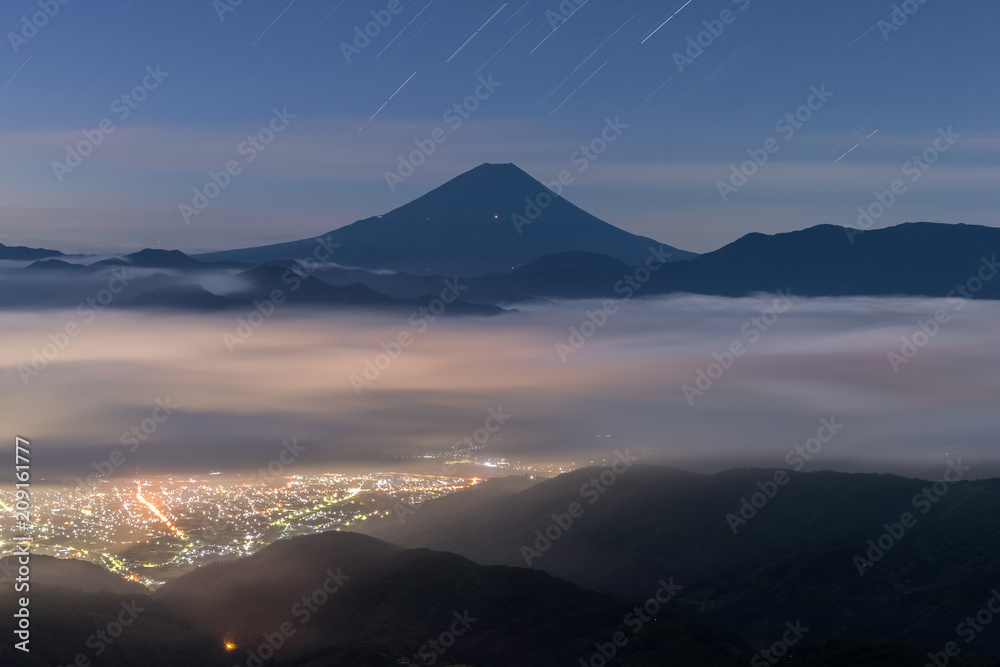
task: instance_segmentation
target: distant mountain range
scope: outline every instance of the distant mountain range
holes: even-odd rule
[[[1000,228],[959,224],[923,223],[906,224],[862,232],[831,225],[822,225],[799,231],[774,235],[750,234],[718,250],[698,257],[690,262],[669,265],[653,275],[649,287],[652,292],[687,292],[733,296],[788,289],[799,296],[925,296],[942,297],[971,283],[982,287],[972,296],[993,299],[1000,298],[1000,280],[992,280],[1000,270],[996,257],[1000,252]]]
[[[0,307],[19,308],[75,307],[104,293],[109,297],[101,305],[114,308],[166,309],[194,311],[214,311],[255,308],[254,303],[273,300],[301,307],[415,312],[435,300],[445,281],[428,287],[429,291],[401,297],[382,294],[358,281],[351,281],[345,285],[331,285],[301,267],[287,267],[276,264],[253,265],[227,261],[203,262],[176,250],[145,249],[139,252],[86,264],[72,263],[56,258],[39,259],[24,267],[0,269],[0,280],[17,288],[0,291]],[[487,303],[473,303],[461,298],[455,296],[443,311],[445,315],[496,315],[506,311]],[[210,291],[205,285],[215,286],[226,285],[221,293]]]
[[[22,246],[6,246],[0,242],[0,260],[36,260],[51,257],[59,257],[64,255],[60,251],[38,248],[30,248]]]
[[[711,253],[696,255],[617,228],[582,211],[515,166],[483,164],[392,212],[360,221],[316,238],[274,245],[189,256],[177,250],[148,249],[112,258],[68,256],[56,250],[0,246],[0,283],[13,288],[0,291],[0,308],[73,307],[104,288],[117,270],[133,276],[112,301],[119,308],[165,308],[201,311],[245,308],[279,290],[290,302],[307,307],[403,309],[429,304],[449,283],[463,286],[446,314],[497,315],[512,306],[548,299],[627,298],[679,293],[742,296],[785,289],[798,296],[916,296],[1000,299],[1000,281],[992,279],[1000,269],[994,257],[1000,253],[1000,228],[959,224],[913,223],[866,231],[826,225],[775,235],[751,233]]]

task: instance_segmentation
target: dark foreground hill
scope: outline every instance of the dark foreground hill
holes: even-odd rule
[[[279,541],[250,558],[207,566],[173,581],[153,594],[97,567],[73,561],[39,558],[39,576],[30,589],[31,654],[14,649],[15,618],[9,614],[0,615],[0,665],[53,667],[73,664],[120,667],[215,666],[281,667],[439,665],[459,667],[509,667],[525,665],[724,666],[775,664],[772,649],[784,655],[779,664],[812,667],[863,665],[891,667],[923,664],[925,657],[919,649],[898,644],[855,644],[815,640],[807,623],[792,617],[779,633],[752,646],[730,633],[714,629],[684,610],[687,591],[677,580],[664,576],[648,583],[639,604],[583,589],[534,569],[478,565],[453,554],[423,550],[407,550],[363,535],[334,532]],[[518,482],[476,490],[477,503],[526,485]],[[0,591],[2,609],[18,608],[12,587]],[[82,576],[87,580],[73,587],[55,586]],[[793,641],[783,649],[778,645],[784,637]],[[973,664],[952,659],[952,667]],[[756,614],[752,602],[743,613]]]
[[[92,665],[96,667],[173,667],[177,665],[197,665],[201,667],[221,667],[227,664],[224,648],[211,636],[152,601],[145,587],[88,562],[30,555],[29,589],[15,592],[14,583],[18,565],[16,557],[0,559],[0,570],[3,574],[0,602],[0,664],[12,667],[53,667],[65,665]],[[22,639],[13,635],[19,619],[13,618],[22,596],[29,599],[30,634],[27,653],[14,647]]]
[[[787,484],[775,485],[775,470],[736,470],[709,476],[662,467],[636,465],[616,477],[594,468],[574,471],[519,492],[461,493],[404,513],[364,529],[382,538],[409,547],[426,547],[454,552],[484,564],[529,565],[590,588],[637,600],[645,595],[651,581],[666,574],[685,586],[677,607],[758,642],[767,642],[789,619],[803,619],[815,640],[901,642],[931,650],[959,640],[963,655],[1000,659],[1000,632],[980,633],[966,646],[967,629],[958,624],[981,611],[1000,588],[1000,529],[1000,479],[937,484],[889,475],[782,472]],[[583,511],[567,524],[573,502]],[[762,507],[745,507],[752,500]]]
[[[30,556],[31,580],[32,584],[54,589],[68,589],[85,593],[106,593],[120,595],[144,595],[148,593],[147,589],[139,583],[127,580],[97,565],[86,561],[69,559],[58,559],[50,556],[34,554]],[[0,559],[0,574],[11,578],[16,572],[18,567],[17,556],[8,556]]]
[[[241,647],[237,654],[241,662],[284,627],[278,658],[291,664],[389,666],[401,659],[415,659],[414,664],[466,664],[480,666],[561,665],[589,658],[597,642],[607,641],[635,606],[610,596],[586,591],[541,572],[515,568],[479,566],[456,555],[424,550],[405,550],[365,536],[332,532],[279,542],[250,557],[233,562],[209,566],[170,582],[154,594],[154,601]],[[741,665],[747,658],[746,648],[738,640],[672,614],[666,601],[661,612],[645,621],[615,662],[622,665],[651,665],[666,656],[677,665]],[[650,584],[650,597],[660,589],[665,600],[672,594],[654,579]]]

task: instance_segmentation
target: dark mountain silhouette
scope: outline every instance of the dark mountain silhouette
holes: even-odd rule
[[[189,284],[153,289],[119,303],[122,307],[131,308],[159,308],[198,311],[211,311],[235,308],[244,308],[250,306],[250,302],[238,299],[233,299],[219,296],[206,290],[198,285]]]
[[[0,591],[0,608],[11,611],[0,616],[0,664],[15,666],[26,665],[42,667],[83,664],[117,667],[147,666],[152,667],[170,667],[181,664],[220,667],[227,664],[223,659],[224,650],[210,635],[194,628],[187,621],[177,618],[152,601],[146,588],[90,562],[32,554],[30,558],[30,590],[15,592],[13,584],[6,580]],[[15,609],[20,607],[16,599],[25,596],[30,598],[30,655],[14,648]],[[17,572],[17,557],[10,556],[0,560],[0,572]]]
[[[0,260],[35,260],[50,257],[56,257],[65,256],[63,252],[40,248],[31,248],[23,246],[6,246],[0,242]]]
[[[229,296],[245,300],[269,299],[275,291],[279,291],[289,304],[312,305],[368,307],[414,311],[426,305],[437,297],[428,294],[410,299],[404,299],[387,296],[359,283],[343,286],[331,285],[314,275],[303,274],[282,266],[269,264],[256,267],[236,275],[247,283],[243,289]],[[457,299],[447,305],[444,314],[453,315],[496,315],[507,311],[495,306],[468,302],[462,299]],[[439,291],[443,289],[443,281],[436,286]]]
[[[148,595],[147,589],[139,583],[127,580],[116,574],[110,572],[102,567],[86,561],[75,559],[60,559],[38,554],[31,554],[30,561],[32,586],[57,587],[87,593],[95,593],[99,592],[120,595]],[[0,559],[0,571],[16,572],[18,565],[16,555]]]
[[[590,298],[615,296],[614,285],[632,271],[626,263],[606,255],[586,252],[571,252],[547,255],[505,274],[496,274],[473,280],[470,289],[470,297],[485,300],[491,295],[516,295],[511,302],[538,297],[555,298]]]
[[[397,298],[413,298],[439,290],[446,279],[454,279],[454,276],[449,277],[437,275],[417,275],[399,272],[374,272],[362,269],[348,269],[330,265],[316,269],[310,274],[329,284],[339,286],[347,286],[355,284],[363,284],[380,293]],[[299,270],[303,268],[298,262],[289,259],[272,261],[271,264]]]
[[[855,296],[945,296],[974,279],[1000,271],[993,258],[1000,253],[1000,228],[934,223],[911,223],[865,232],[827,225],[777,235],[749,234],[720,249],[683,262],[671,262],[652,272],[650,280],[634,293],[638,296],[652,296],[670,293],[688,293],[735,296],[789,289],[793,295],[820,297]],[[620,298],[623,291],[616,291],[623,278],[637,269],[602,253],[571,252],[546,255],[511,270],[462,279],[470,285],[463,297],[485,303],[517,303],[540,298]],[[378,275],[363,270],[321,269],[316,275],[334,282],[360,282],[393,296],[408,296],[425,285],[440,284],[444,277],[404,274]],[[986,279],[974,298],[1000,299],[1000,280]]]
[[[822,225],[799,231],[774,235],[750,234],[716,251],[702,255],[689,262],[669,264],[654,274],[644,293],[682,292],[734,296],[788,289],[799,296],[879,296],[896,295],[919,296],[944,296],[977,275],[985,257],[988,261],[1000,252],[1000,229],[973,225],[920,222],[862,232],[831,225]],[[1000,299],[1000,279],[985,282],[977,298]]]
[[[467,287],[462,296],[476,302],[498,304],[514,304],[533,300],[537,297],[552,298],[590,298],[602,296],[615,296],[614,285],[634,270],[619,260],[598,253],[580,252],[550,254],[507,272],[499,272],[477,277],[462,277],[461,282]],[[316,272],[317,276],[330,283],[341,285],[361,283],[386,294],[403,298],[415,296],[439,288],[447,277],[443,276],[420,276],[404,273],[375,273],[367,271],[332,268],[323,268]],[[282,265],[295,266],[290,261]]]
[[[94,262],[91,266],[97,267],[120,266],[140,266],[152,268],[190,268],[196,266],[201,266],[205,264],[189,257],[181,251],[171,250],[155,250],[148,249],[130,254],[119,257],[114,257]]]
[[[633,293],[641,297],[681,292],[735,297],[787,289],[800,297],[875,296],[963,296],[959,289],[974,284],[973,298],[1000,299],[1000,280],[993,280],[1000,267],[993,258],[1000,253],[1000,229],[963,224],[909,223],[865,232],[827,225],[777,235],[749,234],[722,248],[687,261],[668,262],[650,273],[650,279]],[[0,294],[0,305],[44,307],[73,305],[96,291],[115,268],[140,267],[166,270],[147,286],[136,280],[121,301],[152,289],[176,287],[199,282],[198,276],[216,272],[229,276],[236,268],[247,285],[243,292],[223,296],[245,301],[265,298],[274,289],[283,289],[293,302],[305,305],[416,307],[429,302],[455,274],[372,271],[335,265],[301,264],[291,257],[248,269],[248,265],[237,261],[201,261],[178,251],[146,250],[79,268],[58,259],[38,260],[26,269],[5,269],[2,274],[20,288]],[[494,314],[502,312],[494,306],[542,301],[546,299],[620,298],[629,291],[622,280],[637,273],[638,268],[605,252],[575,250],[535,256],[497,271],[478,270],[456,280],[464,286],[460,300],[448,307],[448,314]],[[428,204],[422,203],[415,209],[406,209],[405,222],[387,215],[373,223],[381,240],[392,235],[396,226],[413,224],[413,212]],[[179,309],[193,293],[166,292],[148,297]],[[434,263],[438,250],[423,248],[413,238],[406,257],[416,261],[426,249]],[[194,308],[221,307],[224,303],[203,295],[191,302]],[[656,244],[645,246],[642,264],[651,249],[671,253],[669,247]],[[214,253],[201,259],[229,257],[228,253]],[[53,282],[61,276],[74,279],[62,285]],[[501,175],[515,168],[501,165]],[[316,240],[304,242],[312,252]],[[300,278],[288,278],[293,267]],[[89,274],[90,283],[76,279]],[[487,176],[496,165],[485,165]]]
[[[148,268],[181,269],[197,269],[210,270],[228,268],[246,268],[253,265],[236,262],[209,262],[197,260],[178,250],[151,249],[147,248],[137,252],[114,258],[98,261],[91,265],[96,267],[115,266],[132,266]]]
[[[345,286],[333,286],[313,276],[301,275],[290,269],[275,265],[262,265],[237,274],[238,278],[248,282],[247,288],[235,294],[240,298],[248,299],[265,297],[275,290],[279,290],[286,295],[290,302],[301,304],[362,305],[398,305],[399,300],[378,293],[370,288],[360,284]]]
[[[612,276],[628,269],[629,265],[622,261],[597,252],[568,252],[547,255],[519,267],[510,272],[510,275],[524,275],[571,270],[589,274],[605,272]]]
[[[77,590],[33,585],[30,592],[30,655],[15,648],[15,621],[11,612],[0,616],[0,664],[13,667],[62,667],[68,665],[89,665],[104,667],[174,667],[178,665],[196,665],[200,667],[231,667],[230,657],[214,636],[171,614],[144,594],[115,594],[103,592],[88,593]],[[0,594],[0,604],[4,610],[16,610],[17,595],[11,586],[4,586]]]
[[[178,251],[146,250],[134,254],[82,266],[55,259],[37,261],[25,268],[2,270],[2,274],[16,289],[0,290],[0,307],[54,308],[75,306],[112,286],[114,296],[109,305],[115,308],[153,308],[194,311],[208,311],[252,307],[252,302],[270,300],[278,289],[282,298],[293,305],[325,308],[357,308],[396,311],[409,314],[429,305],[454,280],[442,278],[421,284],[422,290],[413,290],[402,298],[383,294],[355,280],[346,285],[331,285],[316,275],[275,265],[264,265],[246,269],[246,265],[230,262],[200,262]],[[442,315],[497,315],[508,311],[488,303],[477,303],[460,297],[447,304]],[[223,284],[232,285],[235,279],[239,284],[235,290],[217,294],[205,287]],[[447,296],[449,300],[455,295],[450,291]]]
[[[457,177],[413,201],[386,214],[368,218],[331,232],[325,236],[339,245],[333,252],[330,260],[344,266],[400,271],[417,274],[476,276],[517,267],[548,254],[575,251],[602,253],[633,265],[643,263],[651,247],[661,247],[659,242],[623,231],[579,209],[512,164],[484,164]],[[288,243],[200,255],[196,258],[208,261],[229,260],[260,263],[276,260],[312,257],[317,245],[315,238]],[[541,195],[543,203],[552,200],[533,221],[525,217],[528,206]],[[675,260],[690,259],[694,254],[665,246]],[[530,223],[517,227],[511,218],[517,214]]]
[[[390,666],[402,658],[416,658],[424,646],[464,614],[476,619],[446,652],[440,664],[505,666],[573,664],[595,652],[594,644],[610,636],[634,606],[610,596],[589,592],[540,572],[514,568],[479,566],[457,555],[421,550],[404,550],[364,535],[333,532],[280,541],[248,558],[210,565],[165,584],[152,598],[175,613],[240,644],[239,658],[263,642],[263,635],[286,623],[294,630],[276,656],[290,664]],[[665,611],[657,615],[615,661],[622,666],[656,664],[666,655],[677,665],[738,665],[747,659],[746,647],[733,638]],[[313,599],[324,600],[307,616],[301,600],[314,596],[316,590],[327,591]],[[659,585],[656,577],[649,584],[651,596]]]
[[[35,261],[25,268],[34,271],[52,271],[84,273],[90,272],[90,268],[84,265],[72,263],[57,259],[44,259]]]
[[[938,502],[916,506],[913,499],[932,483],[890,475],[787,472],[791,480],[734,534],[726,515],[739,513],[742,502],[774,477],[775,470],[744,469],[706,476],[663,467],[634,465],[591,505],[579,489],[603,471],[595,468],[574,471],[517,493],[463,494],[427,503],[401,523],[397,518],[363,526],[367,532],[404,546],[448,550],[484,564],[528,565],[522,548],[535,545],[538,535],[575,501],[586,511],[530,565],[583,586],[635,600],[644,596],[650,577],[669,573],[685,586],[678,607],[758,642],[765,642],[789,619],[802,618],[816,640],[901,642],[931,650],[955,639],[955,625],[984,606],[1000,578],[1000,533],[994,524],[1000,510],[1000,480],[963,481],[950,485]],[[868,540],[876,540],[908,510],[917,521],[862,577],[854,556],[867,558]],[[983,635],[962,651],[962,656],[1000,657],[1000,637]]]
[[[636,628],[636,605],[608,595],[587,591],[536,570],[498,566],[484,567],[450,553],[404,549],[363,535],[335,532],[278,541],[251,557],[205,566],[167,584],[151,595],[144,589],[90,564],[32,555],[31,654],[27,656],[13,647],[15,620],[9,613],[0,617],[0,660],[2,664],[48,666],[87,664],[115,667],[193,665],[216,667],[233,664],[290,667],[395,667],[402,664],[492,667],[587,664],[620,630],[628,641],[612,660],[626,667],[669,665],[744,666],[758,649],[771,645],[772,637],[755,647],[675,611],[674,599]],[[916,648],[895,644],[856,645],[843,642],[812,642],[808,634],[780,664],[813,667],[858,665],[907,666],[922,663],[927,656]],[[514,479],[473,490],[479,498],[523,488],[530,480]],[[429,643],[454,626],[466,630],[439,655]],[[9,610],[18,606],[12,586],[0,590],[0,605]],[[274,658],[254,659],[268,642],[279,647]],[[643,593],[644,598],[666,590],[652,587],[680,583],[656,580]],[[971,663],[954,658],[948,665],[965,667]],[[684,588],[675,602],[683,604]]]

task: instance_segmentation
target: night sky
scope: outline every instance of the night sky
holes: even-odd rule
[[[9,0],[0,11],[7,34],[0,64],[0,242],[72,250],[127,252],[149,246],[197,252],[303,238],[390,210],[483,162],[514,162],[543,182],[569,167],[576,176],[565,197],[613,224],[688,250],[707,252],[752,231],[779,232],[825,223],[854,224],[858,210],[903,173],[904,165],[949,128],[958,138],[875,225],[879,227],[911,220],[996,224],[999,135],[994,127],[1000,101],[1000,6],[990,1],[914,3],[893,22],[894,3],[885,1],[627,0],[472,2],[409,0],[366,2],[299,0],[277,2],[106,0],[37,3]],[[178,209],[232,160],[241,169],[209,205],[187,224]],[[718,184],[770,138],[773,150],[763,166],[723,202]],[[443,138],[414,174],[390,188],[384,175],[436,131]],[[628,126],[595,160],[580,161],[579,147],[599,137],[609,118]],[[815,107],[792,133],[776,123],[811,100]],[[282,128],[262,150],[243,142],[269,125]],[[482,97],[458,124],[453,108],[478,90]],[[83,143],[89,154],[67,172],[67,147]],[[372,37],[353,42],[367,24]],[[813,90],[833,93],[820,103]]]

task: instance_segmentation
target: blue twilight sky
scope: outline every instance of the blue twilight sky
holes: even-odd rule
[[[615,225],[696,252],[710,251],[751,231],[780,232],[822,223],[853,224],[879,191],[902,179],[905,190],[874,225],[920,220],[997,224],[1000,184],[1000,3],[988,0],[914,0],[892,20],[895,2],[878,0],[563,0],[460,1],[452,0],[242,0],[51,0],[50,4],[8,0],[0,8],[0,25],[7,34],[0,49],[0,242],[52,246],[69,251],[129,251],[148,246],[200,251],[306,238],[391,209],[483,162],[514,162],[544,182],[568,168],[575,179],[563,196]],[[241,172],[188,225],[178,209],[232,160]],[[390,189],[384,175],[437,129],[445,140],[406,181]],[[717,185],[771,137],[774,151],[743,186],[723,198]],[[609,118],[628,126],[592,163],[573,153],[599,136]],[[269,125],[276,109],[294,116],[262,151],[243,142]],[[809,101],[812,88],[832,92],[797,129],[776,122]],[[444,113],[477,91],[485,98],[459,125]],[[374,16],[388,25],[369,24],[373,37],[345,57],[345,48]],[[88,155],[69,171],[52,163],[67,163],[67,147],[81,144]],[[937,162],[925,171],[905,163],[928,149]],[[930,147],[947,127],[957,139],[937,141],[944,153]],[[500,84],[487,95],[478,77]]]

